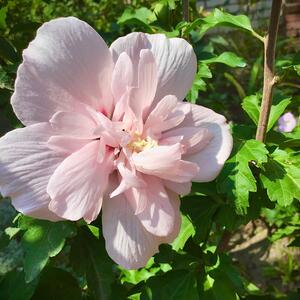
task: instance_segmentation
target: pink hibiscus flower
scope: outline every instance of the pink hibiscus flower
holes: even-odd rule
[[[297,125],[297,120],[294,115],[291,112],[287,112],[280,117],[278,121],[278,130],[281,132],[292,132],[293,130]]]
[[[194,79],[197,62],[192,48],[185,40],[177,38],[168,39],[162,34],[133,33],[118,39],[108,48],[102,38],[87,24],[73,17],[55,19],[45,24],[38,30],[36,38],[23,53],[23,62],[18,69],[14,92],[11,102],[17,116],[26,127],[10,132],[0,139],[0,187],[2,195],[11,197],[14,208],[26,215],[55,221],[60,219],[94,221],[102,210],[103,233],[109,255],[119,264],[126,268],[137,268],[145,265],[149,258],[158,251],[159,244],[171,242],[178,234],[180,226],[179,195],[190,193],[191,181],[204,182],[213,180],[219,173],[232,148],[232,138],[224,117],[204,107],[182,102]]]

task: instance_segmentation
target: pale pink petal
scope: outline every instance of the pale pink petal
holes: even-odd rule
[[[139,188],[144,187],[147,185],[146,184],[142,177],[137,175],[136,172],[129,167],[125,166],[125,162],[119,162],[121,163],[117,163],[117,169],[118,169],[121,180],[120,181],[120,185],[111,193],[110,197],[114,197],[132,187],[135,187]]]
[[[157,236],[168,236],[173,230],[175,222],[175,213],[172,204],[170,203],[169,196],[159,179],[152,176],[146,176],[145,180],[147,183],[147,187],[143,189],[139,189],[139,193],[144,194],[144,197],[147,199],[145,208],[137,215],[144,227],[151,233]]]
[[[129,92],[126,92],[120,99],[116,104],[115,107],[114,112],[112,118],[113,121],[117,121],[121,120],[124,115],[128,101],[128,96]]]
[[[23,53],[23,62],[18,69],[15,87],[15,91],[12,97],[12,104],[15,112],[19,119],[26,125],[32,124],[38,122],[48,121],[55,112],[60,111],[73,111],[76,102],[82,102],[90,105],[98,110],[104,110],[109,114],[113,104],[111,92],[109,88],[110,84],[113,67],[113,62],[109,49],[103,40],[94,29],[84,22],[72,17],[66,18],[59,18],[46,23],[39,28],[35,39],[31,42],[29,46]]]
[[[146,34],[151,44],[151,51],[153,52],[158,68],[158,84],[156,96],[154,103],[156,103],[162,99],[165,95],[175,95],[178,100],[183,100],[191,87],[197,70],[197,58],[191,45],[183,39],[179,38],[168,38],[162,34],[153,34],[155,35]]]
[[[158,146],[151,148],[145,150],[139,153],[133,153],[132,158],[133,164],[134,162],[135,167],[148,169],[152,170],[161,169],[168,169],[172,167],[174,162],[181,159],[181,145],[179,144],[168,146]]]
[[[163,185],[168,189],[176,193],[177,194],[184,196],[189,194],[191,190],[192,183],[190,182],[186,182],[180,183],[167,180],[163,180]]]
[[[48,138],[56,133],[48,123],[42,123],[29,126],[28,127],[14,130],[8,133],[0,139],[0,191],[3,196],[8,196],[12,198],[12,203],[17,210],[24,214],[43,219],[56,220],[60,219],[54,213],[48,210],[48,206],[50,198],[46,191],[47,186],[49,179],[55,170],[65,157],[65,153],[53,151],[47,145]]]
[[[134,116],[133,112],[132,111],[129,107],[128,105],[129,99],[131,93],[132,87],[131,88],[127,88],[126,92],[125,92],[117,103],[116,103],[112,118],[113,121],[121,121],[123,118],[125,113],[127,113],[128,116],[128,112],[129,110],[131,114],[130,118],[131,120]],[[123,122],[124,124],[124,119]]]
[[[140,51],[143,49],[149,49],[151,46],[149,41],[144,33],[139,32],[135,32],[127,35],[123,37],[121,37],[116,40],[111,44],[110,48],[114,62],[116,63],[118,59],[122,52],[126,52],[130,58],[132,62],[133,68],[133,86],[137,86],[138,82],[138,67],[140,55]]]
[[[183,100],[191,86],[195,76],[197,66],[197,62],[195,54],[191,45],[183,39],[175,38],[168,39],[164,34],[154,34],[132,33],[118,39],[110,47],[115,62],[121,53],[125,51],[132,60],[135,74],[136,72],[139,52],[143,49],[150,49],[154,56],[158,70],[158,82],[157,91],[153,105],[153,108],[165,95],[175,95],[179,100]]]
[[[142,109],[142,118],[147,114],[155,95],[158,81],[157,74],[157,69],[154,56],[150,50],[144,49],[140,53],[140,57],[138,69],[138,90],[140,91],[140,95],[141,99],[140,99],[139,103],[141,103]]]
[[[155,95],[157,84],[157,77],[155,61],[153,55],[150,50],[143,49],[140,53],[140,59],[138,67],[138,87],[130,90],[129,100],[128,103],[131,109],[134,114],[138,129],[141,132],[143,128],[143,120],[147,115],[150,107]]]
[[[77,151],[83,147],[88,143],[92,141],[89,139],[83,139],[74,137],[66,136],[51,136],[47,142],[47,146],[51,149],[57,152],[63,153],[70,154]]]
[[[182,111],[178,110],[175,110],[175,111],[169,114],[168,118],[161,123],[160,130],[162,132],[166,131],[177,126],[184,120],[185,116],[185,115]]]
[[[102,210],[102,223],[106,249],[110,257],[117,263],[127,269],[136,269],[145,266],[148,260],[158,251],[159,239],[147,231],[141,223],[139,219],[135,214],[127,199],[126,199],[123,194],[110,199],[104,199]]]
[[[120,122],[114,122],[112,121],[104,115],[100,113],[98,115],[97,114],[99,123],[97,128],[95,129],[94,134],[101,137],[105,142],[108,145],[112,147],[117,147],[120,145],[125,145],[129,142],[130,138],[129,134],[123,130],[123,124]]]
[[[174,164],[173,169],[171,169],[167,172],[161,172],[158,176],[164,179],[180,183],[189,182],[198,174],[199,170],[199,168],[196,163],[187,161],[185,160],[180,160]]]
[[[161,101],[157,103],[156,107],[152,110],[147,119],[145,123],[144,130],[150,133],[158,138],[160,138],[162,132],[166,131],[177,126],[185,119],[185,115],[190,111],[186,109],[186,105],[182,105],[182,103],[178,101],[176,97],[172,95],[166,95]]]
[[[136,215],[137,215],[142,212],[146,208],[148,199],[147,195],[145,192],[141,192],[141,189],[139,189],[134,187],[130,187],[126,189],[125,194],[125,195],[133,210],[135,214]]]
[[[117,103],[122,97],[126,91],[128,87],[132,86],[133,80],[133,68],[131,60],[128,55],[124,51],[118,58],[115,65],[112,77],[112,92],[114,96],[115,103]]]
[[[232,149],[232,136],[228,125],[224,117],[207,108],[197,105],[191,104],[191,111],[180,125],[183,127],[192,127],[207,128],[212,137],[209,143],[203,149],[196,153],[189,155],[183,155],[183,159],[198,164],[199,168],[199,172],[192,181],[203,182],[207,182],[216,178],[230,154]]]
[[[133,153],[132,160],[137,170],[145,174],[157,176],[163,179],[179,182],[186,182],[191,180],[198,172],[198,167],[196,164],[181,160],[182,146],[179,144],[175,144],[170,146],[157,146],[143,151],[139,153]]]
[[[101,208],[103,195],[107,187],[109,175],[112,170],[112,157],[108,154],[101,164],[97,162],[98,151],[99,145],[99,141],[93,141],[88,144],[78,151],[66,158],[55,171],[51,177],[48,184],[47,191],[52,200],[49,205],[49,209],[63,218],[71,220],[78,220],[83,218],[88,222],[92,222],[98,215]]]
[[[129,90],[129,94],[128,101],[129,109],[126,109],[126,111],[123,120],[124,124],[128,123],[129,124],[133,124],[128,126],[130,127],[129,128],[133,126],[136,128],[135,131],[142,132],[143,128],[143,120],[142,116],[143,112],[143,96],[139,88],[132,88]]]
[[[171,136],[169,137],[164,137],[160,139],[159,140],[159,144],[162,145],[172,145],[177,143],[181,143],[183,139],[183,136]],[[184,147],[182,147],[183,151],[183,153],[185,152],[184,149]]]
[[[180,200],[177,193],[171,192],[173,191],[168,190],[169,201],[173,207],[174,213],[175,213],[174,218],[174,224],[172,232],[167,236],[165,237],[160,237],[161,244],[162,243],[172,243],[178,235],[180,231],[181,223],[180,203]]]
[[[126,187],[125,191],[125,195],[127,199],[132,207],[134,212],[136,215],[142,212],[146,208],[148,200],[149,200],[149,193],[147,193],[148,185],[149,187],[149,182],[144,180],[144,175],[138,172],[135,172],[134,176],[130,181],[127,179]],[[122,183],[122,182],[126,182],[124,180],[126,177],[124,173],[123,175],[123,181],[121,182],[120,187]]]
[[[109,196],[110,196],[110,198],[116,197],[117,196],[127,191],[130,187],[131,186],[128,186],[123,178],[120,178],[120,183],[115,190],[113,190]]]
[[[125,164],[121,163],[117,165],[119,172],[122,177],[129,186],[141,188],[146,186],[146,184],[142,177],[140,177],[131,169],[125,166]]]
[[[77,112],[64,112],[58,111],[60,112],[55,113],[50,120],[50,123],[53,128],[57,130],[60,134],[68,136],[86,138],[94,138],[98,137],[94,134],[97,124],[92,118]]]
[[[167,95],[162,99],[150,113],[146,121],[145,126],[145,127],[149,126],[150,127],[154,125],[159,120],[165,120],[169,115],[176,107],[178,103],[178,99],[173,95]]]
[[[96,160],[98,163],[102,163],[103,161],[106,157],[106,146],[107,148],[105,140],[102,138],[100,138],[99,142],[99,146]]]
[[[175,139],[175,137],[182,138],[181,143],[184,147],[184,154],[192,154],[200,151],[206,147],[210,142],[213,136],[212,135],[207,128],[189,127],[181,127],[177,128],[164,132],[161,138],[160,143],[167,143],[164,141],[168,141],[172,138]]]
[[[166,120],[171,112],[174,110],[178,102],[177,98],[175,96],[171,95],[167,95],[162,99],[150,113],[145,123],[145,125],[144,129],[146,130],[151,129],[152,132],[161,132],[160,128],[164,120]]]

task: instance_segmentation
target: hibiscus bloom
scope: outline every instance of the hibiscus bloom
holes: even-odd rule
[[[278,121],[278,130],[281,132],[292,132],[293,130],[297,125],[297,121],[295,117],[291,112],[287,112],[280,117]]]
[[[18,69],[14,92],[11,102],[17,116],[26,127],[14,130],[0,139],[0,187],[2,195],[11,197],[13,206],[23,214],[53,221],[65,219],[74,221],[82,218],[89,223],[96,219],[102,209],[103,233],[109,255],[119,264],[126,268],[136,268],[144,266],[149,258],[158,251],[159,244],[171,242],[178,234],[180,226],[179,195],[189,194],[191,181],[204,182],[213,180],[219,173],[232,148],[232,138],[224,117],[204,107],[182,102],[194,79],[197,62],[193,49],[185,40],[177,38],[168,39],[162,34],[133,33],[118,39],[108,48],[104,41],[88,24],[73,17],[56,19],[44,24],[37,32],[36,37],[23,53],[23,62]]]

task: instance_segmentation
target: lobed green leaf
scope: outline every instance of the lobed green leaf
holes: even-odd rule
[[[234,204],[238,214],[246,214],[249,203],[249,192],[257,192],[256,181],[248,164],[251,162],[258,166],[259,166],[263,163],[267,162],[267,157],[268,151],[263,143],[255,140],[249,140],[242,143],[236,153],[227,161],[221,174],[218,180],[220,192],[227,194],[228,198],[231,199]]]
[[[299,161],[295,161],[288,153],[282,150],[277,149],[272,153],[271,157],[265,165],[260,175],[263,187],[267,189],[267,193],[271,201],[276,201],[279,205],[283,206],[287,206],[291,204],[294,198],[300,200],[300,165]]]
[[[23,216],[20,221],[19,225],[22,230],[26,230],[22,238],[22,246],[25,252],[24,265],[25,276],[26,282],[30,282],[36,278],[48,262],[49,258],[57,255],[62,249],[65,243],[66,238],[73,236],[76,232],[75,225],[70,222],[52,222],[41,220],[36,220]]]

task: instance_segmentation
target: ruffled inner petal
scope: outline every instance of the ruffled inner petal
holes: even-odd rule
[[[107,188],[108,184],[109,175],[113,169],[113,162],[111,153],[107,152],[104,160],[100,163],[97,162],[97,158],[99,149],[99,141],[93,141],[88,144],[78,151],[66,158],[54,172],[50,179],[46,190],[52,199],[49,205],[49,209],[63,218],[71,220],[78,220],[83,218],[88,222],[93,221],[98,215],[101,208],[103,196]]]

